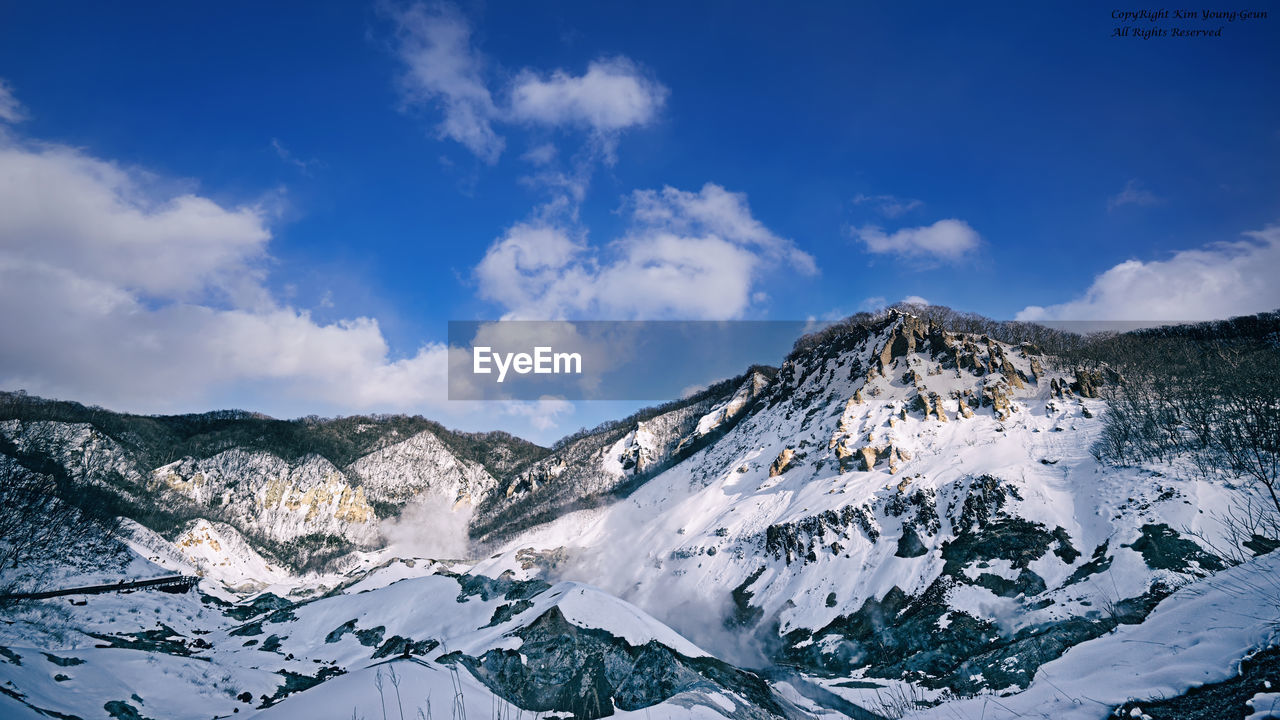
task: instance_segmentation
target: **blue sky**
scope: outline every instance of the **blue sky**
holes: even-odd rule
[[[7,337],[30,339],[0,352],[0,385],[127,410],[183,411],[235,405],[282,415],[417,411],[466,428],[503,427],[544,441],[627,409],[614,404],[463,408],[441,401],[434,351],[451,319],[531,318],[824,319],[912,297],[1001,318],[1199,319],[1275,308],[1280,260],[1280,18],[1228,24],[1221,39],[1111,39],[1110,4],[810,3],[547,3],[336,3],[107,6],[100,3],[11,3],[0,7],[0,213],[0,303]]]

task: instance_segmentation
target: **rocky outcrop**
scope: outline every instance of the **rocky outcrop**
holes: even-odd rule
[[[770,466],[769,471],[769,477],[775,477],[782,474],[790,467],[792,462],[795,457],[795,451],[790,448],[785,448],[777,457]]]
[[[942,399],[937,393],[930,392],[930,397],[936,419],[941,422],[948,422],[948,418],[944,409]]]
[[[886,451],[890,474],[897,474],[901,469],[903,464],[911,458],[910,453],[900,448],[890,446]]]
[[[1099,388],[1109,379],[1118,379],[1118,375],[1112,371],[1108,373],[1103,370],[1088,370],[1077,366],[1074,371],[1074,378],[1069,387],[1083,398],[1099,398]]]
[[[195,504],[217,507],[220,515],[238,529],[280,542],[316,534],[340,537],[357,544],[370,544],[377,538],[377,516],[363,488],[321,456],[309,455],[292,464],[270,453],[232,449],[204,459],[186,458],[156,469],[152,474],[152,483],[184,496]]]
[[[890,474],[896,474],[905,462],[911,459],[911,454],[904,449],[890,444],[882,446],[867,446],[860,449],[856,454],[860,462],[859,469],[866,471],[872,470],[881,462],[887,462]]]
[[[1017,408],[1011,401],[1011,392],[1009,387],[1003,383],[983,385],[981,393],[982,405],[991,407],[996,419],[1003,421],[1008,419]]]
[[[860,449],[858,455],[861,461],[860,469],[864,471],[869,471],[874,468],[879,458],[879,449],[877,448],[868,446]]]
[[[1029,362],[1034,379],[1036,383],[1039,383],[1044,374],[1044,371],[1038,359],[1034,357],[1030,357]]]

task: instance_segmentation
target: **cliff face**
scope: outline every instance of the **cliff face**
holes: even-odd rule
[[[312,534],[339,536],[360,545],[372,544],[377,539],[377,516],[366,498],[366,490],[325,458],[312,455],[291,463],[267,452],[232,449],[204,459],[187,458],[158,468],[152,472],[153,483],[184,497],[197,507],[216,508],[225,521],[245,532],[284,542]]]
[[[0,454],[17,467],[100,488],[118,499],[122,512],[173,538],[199,518],[224,523],[288,567],[312,566],[352,549],[381,547],[380,522],[398,516],[406,504],[416,501],[444,507],[465,517],[499,485],[488,468],[511,470],[542,454],[541,449],[504,434],[468,435],[450,433],[423,421],[401,418],[322,422],[273,420],[240,414],[143,418],[31,398],[7,396],[8,419],[0,420]]]

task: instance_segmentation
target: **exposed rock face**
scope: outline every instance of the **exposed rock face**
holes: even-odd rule
[[[890,447],[887,452],[888,466],[890,474],[897,474],[900,470],[903,459],[898,451],[894,448]]]
[[[611,450],[611,452],[624,472],[640,473],[650,469],[661,457],[658,437],[647,427],[645,422],[639,422],[634,430],[621,439]]]
[[[1007,420],[1017,408],[1011,401],[1011,394],[1008,387],[1001,383],[984,386],[982,390],[982,406],[991,406],[998,420]]]
[[[918,389],[914,399],[915,409],[922,412],[927,419],[933,412],[932,403],[927,391],[921,392],[922,389]]]
[[[1095,398],[1099,397],[1098,387],[1103,384],[1103,373],[1100,371],[1092,371],[1077,367],[1074,372],[1074,381],[1071,385],[1071,389],[1083,397],[1090,398]]]
[[[795,456],[795,451],[790,448],[785,448],[773,462],[769,469],[769,477],[775,477],[780,475],[788,469]]]
[[[929,331],[928,324],[915,316],[907,315],[901,315],[901,322],[897,323],[893,328],[876,356],[878,370],[881,375],[887,374],[888,369],[895,359],[905,356],[916,351],[918,345],[928,337]]]
[[[839,470],[842,473],[846,472],[853,466],[855,457],[858,453],[849,447],[848,442],[849,438],[846,436],[842,438],[833,437],[833,443],[835,454],[837,458]]]
[[[941,422],[947,422],[948,418],[943,407],[942,398],[936,393],[931,392],[930,395],[935,417]]]
[[[1035,382],[1039,383],[1044,373],[1044,371],[1038,359],[1034,357],[1029,357],[1029,361],[1031,369]]]
[[[156,469],[153,474],[154,482],[186,496],[196,504],[221,507],[233,524],[277,541],[284,541],[314,533],[338,536],[360,544],[371,543],[377,536],[376,515],[367,500],[363,487],[355,485],[325,458],[308,456],[298,463],[289,463],[273,455],[234,449],[203,459],[187,458]]]
[[[865,471],[869,471],[873,469],[877,461],[879,452],[877,448],[871,447],[864,447],[859,452],[861,463],[861,469]]]
[[[896,474],[901,468],[902,464],[911,459],[911,454],[906,450],[891,444],[883,446],[867,446],[862,448],[854,454],[859,460],[859,470],[869,471],[875,468],[878,463],[887,461],[890,474]]]
[[[343,421],[279,421],[239,412],[151,419],[87,410],[74,404],[26,399],[29,414],[89,416],[94,422],[0,420],[0,453],[38,464],[51,462],[63,468],[70,480],[96,486],[118,496],[127,514],[161,515],[156,527],[174,534],[191,519],[200,517],[226,524],[252,542],[268,542],[266,549],[287,563],[306,563],[315,554],[306,548],[324,547],[330,557],[355,547],[378,545],[380,519],[397,513],[404,504],[418,498],[449,505],[485,498],[496,483],[480,462],[462,459],[431,430],[402,434],[401,429],[434,425],[422,419],[353,418]],[[511,452],[502,444],[529,445],[504,434],[489,445],[499,466]],[[299,448],[311,446],[345,458],[343,468],[317,452],[299,454]],[[483,448],[490,437],[476,435],[466,441]]]

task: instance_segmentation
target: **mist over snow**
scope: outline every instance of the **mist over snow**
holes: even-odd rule
[[[473,509],[463,502],[452,508],[438,496],[430,495],[409,503],[404,507],[399,516],[385,520],[379,526],[379,531],[385,539],[387,553],[399,556],[438,559],[458,559],[471,557],[468,531]]]

